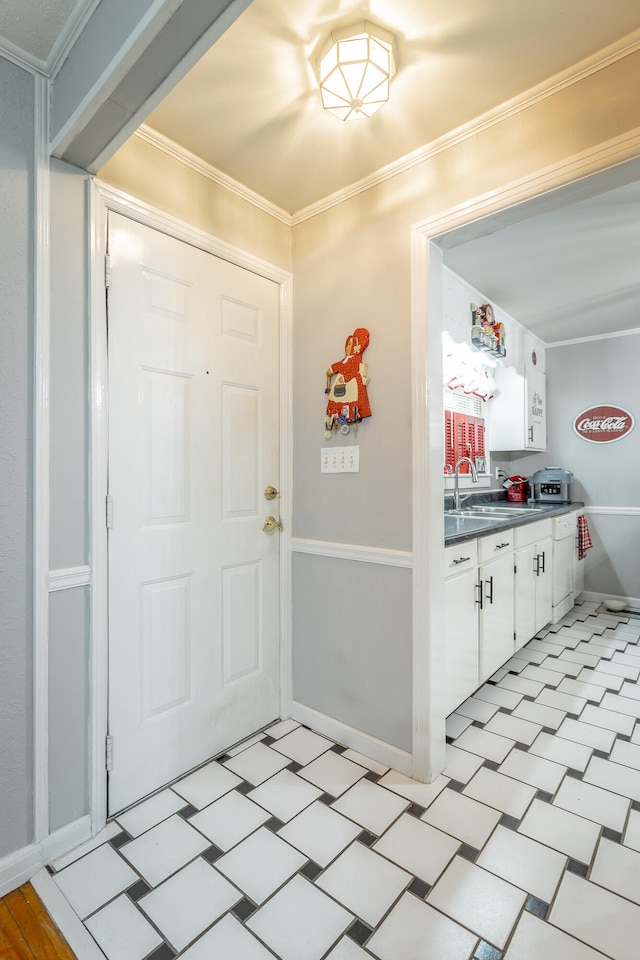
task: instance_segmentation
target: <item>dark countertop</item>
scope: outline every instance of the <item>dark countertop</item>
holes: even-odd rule
[[[584,508],[584,503],[580,501],[558,504],[548,502],[533,504],[508,501],[498,493],[489,491],[484,494],[471,495],[463,499],[463,507],[479,506],[488,503],[499,505],[503,503],[514,509],[509,517],[499,517],[475,518],[450,515],[447,511],[453,507],[453,498],[449,496],[445,497],[445,547],[490,535],[516,527],[539,521],[548,517],[556,517]],[[522,516],[518,516],[518,508],[523,510]],[[535,513],[525,512],[535,508]]]

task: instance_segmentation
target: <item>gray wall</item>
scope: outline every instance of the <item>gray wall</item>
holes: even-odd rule
[[[50,568],[54,570],[88,563],[88,511],[87,492],[88,470],[87,421],[88,411],[87,380],[87,353],[84,200],[86,173],[60,161],[53,161],[51,168],[51,321],[50,398],[51,420],[50,486],[51,504],[50,533]]]
[[[295,639],[293,667],[295,697],[307,706],[409,752],[412,748],[412,717],[409,709],[412,699],[412,679],[411,646],[405,642],[411,631],[411,570],[323,557],[297,554],[294,558],[293,572],[294,600],[293,622]]]
[[[32,494],[33,340],[32,249],[34,126],[34,81],[30,75],[0,57],[0,224],[0,448],[0,858],[32,841],[32,541]]]
[[[638,388],[638,371],[640,367],[640,334],[636,334],[547,348],[546,357],[548,403],[547,436],[548,445],[546,453],[522,456],[513,462],[512,469],[528,476],[545,465],[562,466],[575,474],[576,499],[584,501],[587,507],[640,508],[640,488],[637,477],[640,463],[640,392]],[[591,515],[588,520],[594,548],[588,551],[585,563],[585,590],[638,598],[640,594],[640,516],[623,515]],[[606,444],[590,443],[577,436],[571,426],[580,411],[599,403],[611,403],[628,409],[636,419],[635,429],[620,440]]]
[[[294,537],[390,550],[412,550],[411,456],[410,219],[406,213],[376,215],[374,199],[367,193],[293,228],[294,320]],[[296,700],[383,741],[411,751],[412,713],[412,656],[411,571],[384,564],[298,554],[294,559],[293,695]],[[359,426],[358,434],[324,440],[325,369],[343,357],[346,337],[361,325],[370,331],[370,344],[364,355],[371,379],[367,390],[373,415]],[[320,474],[320,448],[352,444],[359,445],[360,473],[340,475]]]
[[[50,772],[49,801],[50,829],[54,831],[78,819],[88,812],[88,783],[89,779],[88,756],[88,721],[89,699],[88,691],[89,587],[81,587],[52,593],[50,597],[49,708],[49,768]]]
[[[56,160],[51,167],[51,223],[50,425],[51,435],[50,466],[50,570],[58,570],[88,564],[88,412],[87,333],[84,218],[86,173]],[[89,588],[78,587],[50,594],[49,677],[49,758],[50,828],[54,830],[72,822],[88,812],[88,690]]]

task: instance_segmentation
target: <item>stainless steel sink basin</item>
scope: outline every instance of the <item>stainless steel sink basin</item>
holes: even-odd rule
[[[495,519],[488,516],[467,515],[457,515],[454,511],[449,511],[444,515],[445,538],[456,536],[460,534],[467,534],[482,530],[489,530],[495,523]]]
[[[527,507],[503,505],[497,505],[483,504],[483,505],[464,507],[447,511],[447,514],[456,516],[465,517],[512,518],[516,516],[525,516],[540,513],[539,509],[535,507]]]

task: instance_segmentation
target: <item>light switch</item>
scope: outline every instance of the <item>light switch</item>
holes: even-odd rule
[[[359,446],[340,446],[338,447],[321,447],[321,473],[359,473]]]

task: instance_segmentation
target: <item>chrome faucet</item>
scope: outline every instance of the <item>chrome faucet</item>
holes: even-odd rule
[[[454,509],[460,509],[461,503],[459,489],[459,468],[462,463],[468,463],[471,469],[472,479],[474,483],[478,483],[478,478],[475,466],[472,460],[468,457],[461,457],[456,463],[454,469]]]

